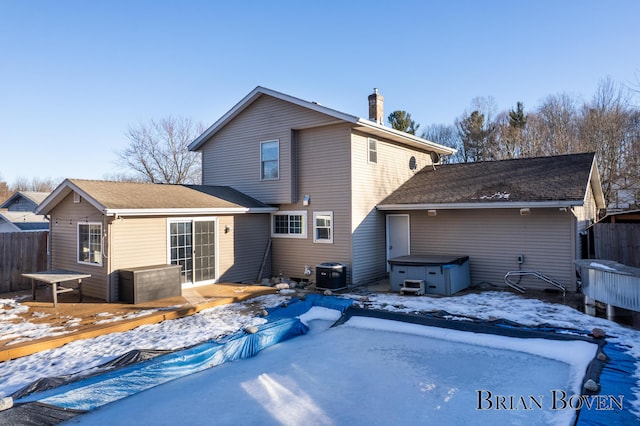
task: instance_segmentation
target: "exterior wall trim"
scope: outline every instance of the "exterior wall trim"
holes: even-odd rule
[[[507,209],[530,208],[555,208],[580,206],[584,205],[584,200],[578,201],[559,201],[537,202],[506,202],[484,203],[464,203],[422,204],[398,204],[378,205],[376,208],[383,211],[402,210],[409,210],[448,209]]]

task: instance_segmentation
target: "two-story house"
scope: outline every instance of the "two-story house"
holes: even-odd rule
[[[364,119],[258,86],[192,143],[189,148],[202,153],[203,185],[226,185],[279,209],[271,214],[270,227],[273,272],[289,277],[304,277],[305,268],[329,261],[345,264],[349,283],[360,284],[381,277],[386,273],[385,217],[375,206],[421,169],[444,155],[453,154],[454,149],[384,126],[383,98],[376,89],[369,97],[369,119]]]
[[[339,262],[345,265],[349,284],[368,282],[385,274],[385,215],[376,210],[376,204],[410,178],[420,169],[456,150],[383,126],[383,97],[376,92],[369,96],[370,119],[364,119],[258,86],[192,143],[189,148],[202,153],[203,180],[201,186],[161,185],[67,179],[41,204],[39,212],[51,217],[51,266],[92,274],[82,282],[86,295],[109,300],[118,300],[118,270],[157,264],[181,264],[183,286],[225,282],[253,282],[281,274],[286,277],[305,278],[321,262]]]
[[[448,255],[469,257],[471,284],[486,282],[503,287],[506,272],[531,267],[560,281],[568,291],[576,290],[574,260],[581,255],[580,235],[604,206],[594,154],[463,164],[441,164],[440,159],[456,150],[383,125],[383,97],[375,90],[369,97],[369,119],[364,119],[258,86],[191,143],[190,149],[202,153],[202,185],[164,185],[67,179],[45,199],[36,212],[50,216],[51,266],[92,275],[83,281],[84,294],[110,301],[119,299],[119,272],[124,269],[166,264],[181,265],[182,287],[221,282],[253,283],[275,276],[314,279],[317,266],[331,262],[342,265],[348,286],[374,281],[390,272],[390,260],[405,255]]]

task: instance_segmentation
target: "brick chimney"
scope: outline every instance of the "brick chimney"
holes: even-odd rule
[[[369,108],[369,120],[373,121],[381,125],[384,123],[384,113],[383,104],[384,100],[383,96],[378,93],[378,89],[374,88],[372,94],[368,96]]]

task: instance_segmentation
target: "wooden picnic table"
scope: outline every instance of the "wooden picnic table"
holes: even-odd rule
[[[48,284],[52,286],[53,303],[54,307],[57,306],[57,295],[63,293],[74,291],[74,288],[64,287],[58,284],[65,282],[78,280],[77,288],[79,292],[80,302],[82,302],[82,279],[91,277],[91,275],[83,273],[59,269],[56,270],[53,270],[22,274],[23,277],[31,278],[32,286],[32,292],[33,300],[36,301],[36,281],[39,281]]]

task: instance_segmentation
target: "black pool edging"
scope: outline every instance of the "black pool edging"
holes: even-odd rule
[[[596,339],[590,336],[582,335],[576,335],[558,334],[551,331],[541,331],[530,328],[516,327],[506,327],[487,321],[459,321],[419,314],[396,312],[374,309],[357,307],[352,305],[347,308],[341,318],[337,320],[334,326],[340,325],[347,321],[353,316],[359,316],[386,319],[416,324],[450,329],[471,332],[500,335],[508,337],[525,338],[541,338],[555,340],[580,340],[599,345],[601,345],[603,339]]]
[[[437,327],[461,331],[497,335],[516,338],[538,338],[562,341],[573,341],[578,340],[596,344],[598,348],[596,354],[588,366],[582,382],[582,396],[596,395],[601,391],[600,384],[601,375],[609,358],[602,349],[608,344],[604,338],[596,338],[588,335],[572,334],[574,335],[556,333],[553,327],[545,325],[544,331],[522,326],[516,323],[509,322],[505,324],[481,320],[458,321],[438,317],[426,314],[418,314],[363,308],[352,305],[346,309],[341,317],[331,327],[342,325],[354,316],[391,320],[420,325]],[[593,424],[594,417],[599,417],[601,412],[589,412],[587,423]],[[591,379],[597,386],[597,390],[588,390],[585,386]],[[578,424],[582,410],[577,410],[574,426]],[[440,316],[449,315],[445,312],[438,312]],[[571,330],[576,333],[581,333],[577,330]],[[597,419],[601,422],[605,419]],[[556,330],[567,330],[558,328]]]

